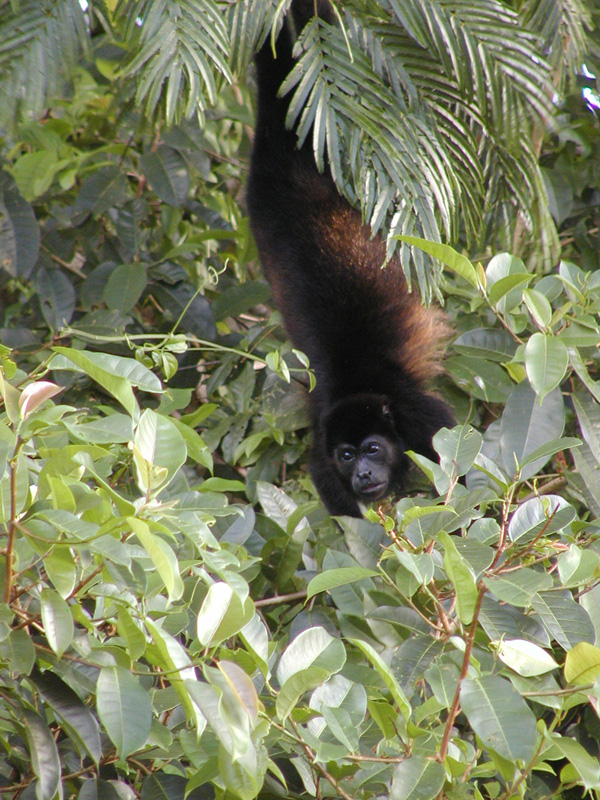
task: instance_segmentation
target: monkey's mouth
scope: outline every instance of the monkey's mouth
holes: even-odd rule
[[[382,498],[385,494],[387,490],[388,486],[388,481],[383,482],[378,484],[374,484],[361,489],[360,494],[363,498],[364,497],[369,500],[374,500]]]

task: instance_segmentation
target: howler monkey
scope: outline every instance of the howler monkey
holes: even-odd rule
[[[257,55],[258,109],[247,196],[251,224],[265,273],[293,343],[307,354],[316,376],[316,387],[310,396],[313,436],[311,475],[322,499],[331,514],[362,516],[358,501],[368,503],[402,488],[409,463],[404,451],[408,448],[435,459],[430,439],[440,427],[452,424],[452,415],[442,400],[424,390],[428,381],[439,369],[439,346],[447,331],[441,311],[424,308],[415,293],[409,294],[400,264],[393,259],[384,269],[385,243],[362,224],[360,213],[340,195],[327,169],[321,175],[315,163],[310,136],[298,150],[296,130],[286,130],[285,121],[290,97],[278,97],[279,88],[293,66],[291,31],[285,23],[276,41],[276,59],[268,39]],[[294,0],[292,8],[296,31],[300,31],[314,8],[314,0]],[[319,15],[328,23],[334,22],[328,1],[318,0]]]

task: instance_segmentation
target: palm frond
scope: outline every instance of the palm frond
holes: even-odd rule
[[[0,5],[0,127],[10,127],[19,115],[34,117],[42,113],[50,97],[63,94],[65,86],[82,52],[89,44],[86,17],[78,0],[21,0],[15,3]]]
[[[164,114],[167,124],[174,123],[196,111],[201,119],[205,107],[215,104],[217,97],[217,81],[220,76],[231,82],[231,73],[228,62],[229,48],[228,34],[221,7],[213,0],[123,0],[116,6],[115,19],[123,22],[130,52],[136,54],[122,66],[122,75],[138,77],[136,101],[149,117],[155,115],[160,100],[164,101]]]

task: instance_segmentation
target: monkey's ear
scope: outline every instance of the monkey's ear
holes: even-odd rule
[[[389,402],[387,402],[383,404],[382,408],[382,412],[383,416],[389,419],[392,419],[391,407]]]

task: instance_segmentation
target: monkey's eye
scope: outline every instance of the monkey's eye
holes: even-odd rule
[[[342,448],[338,453],[338,458],[342,461],[348,463],[354,460],[354,451],[349,448]]]
[[[373,442],[368,445],[367,452],[368,455],[372,455],[376,454],[381,450],[380,445],[374,442]]]

